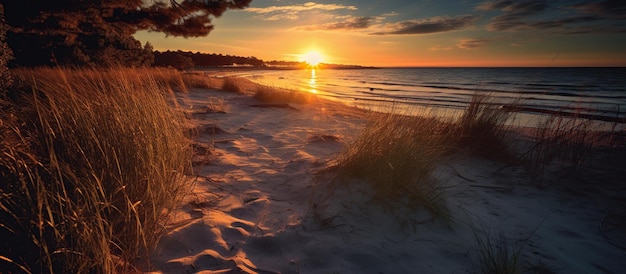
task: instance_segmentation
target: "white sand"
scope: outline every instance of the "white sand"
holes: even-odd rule
[[[615,170],[606,167],[580,172],[563,172],[546,177],[546,185],[561,185],[540,190],[520,167],[503,168],[502,164],[477,158],[461,157],[449,161],[438,169],[437,177],[448,186],[447,200],[453,216],[453,222],[433,221],[425,211],[409,212],[399,209],[390,213],[369,200],[364,189],[338,189],[334,195],[325,195],[321,186],[327,178],[314,178],[314,173],[337,155],[344,143],[357,134],[364,125],[363,115],[333,103],[323,102],[307,105],[292,105],[295,109],[250,107],[258,102],[244,95],[210,90],[197,90],[187,94],[180,94],[184,106],[193,112],[200,134],[196,140],[198,147],[209,147],[212,141],[215,147],[212,151],[198,150],[195,160],[196,179],[193,183],[193,193],[185,197],[184,205],[174,213],[174,217],[151,260],[151,271],[166,273],[480,273],[477,244],[471,227],[475,226],[481,235],[489,235],[496,241],[501,234],[513,248],[522,248],[520,263],[526,269],[533,265],[541,265],[555,273],[622,273],[626,268],[626,251],[610,244],[600,231],[600,223],[608,208],[613,222],[616,216],[625,216],[624,191],[626,177],[616,175]],[[623,225],[617,229],[604,229],[616,244],[625,244],[626,232]],[[206,107],[217,99],[225,101],[226,113],[207,112]],[[595,190],[591,182],[604,185],[605,192]]]

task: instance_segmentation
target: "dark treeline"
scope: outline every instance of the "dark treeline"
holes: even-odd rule
[[[9,27],[5,24],[4,15],[4,8],[2,4],[0,4],[0,96],[2,96],[4,91],[13,83],[12,78],[8,69],[8,62],[13,59],[12,53],[11,49],[6,42],[6,32]]]
[[[266,65],[264,61],[252,56],[250,57],[245,57],[212,53],[206,53],[183,51],[168,51],[163,52],[157,51],[154,52],[154,66],[170,66],[179,69],[189,69],[195,67],[213,67],[236,66],[265,67]]]
[[[205,53],[185,51],[171,51],[169,50],[164,52],[154,51],[154,65],[162,67],[172,67],[181,70],[186,70],[196,68],[229,67],[240,67],[280,69],[301,69],[309,67],[306,62],[292,61],[281,61],[279,60],[265,61],[253,56],[247,57],[209,53]],[[353,69],[372,68],[355,65],[329,64],[320,64],[316,67],[330,69]],[[147,46],[150,46],[148,42]]]

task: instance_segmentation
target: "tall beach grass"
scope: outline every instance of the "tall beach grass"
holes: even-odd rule
[[[435,168],[447,158],[462,151],[482,156],[501,155],[506,152],[504,138],[509,115],[490,102],[490,98],[476,95],[467,108],[457,116],[439,117],[432,113],[409,113],[409,115],[394,113],[376,113],[371,116],[363,131],[351,142],[347,144],[328,171],[335,172],[337,176],[331,188],[358,179],[367,184],[374,194],[375,200],[381,201],[383,205],[394,207],[399,203],[410,208],[425,208],[431,212],[433,216],[450,221],[450,212],[446,205],[445,186],[434,175]]]
[[[440,121],[412,116],[392,114],[374,114],[360,134],[342,150],[331,170],[335,171],[337,175],[336,183],[345,183],[353,179],[360,179],[367,184],[374,194],[375,199],[385,205],[397,206],[396,202],[412,208],[424,207],[437,216],[445,218],[449,215],[445,202],[443,189],[432,173],[438,163],[445,154],[447,149],[444,139]]]
[[[511,113],[502,108],[500,104],[494,103],[495,99],[492,95],[474,94],[468,106],[461,114],[453,127],[452,133],[454,137],[454,142],[456,147],[467,149],[473,154],[489,158],[500,160],[510,157],[505,139],[505,135],[510,128],[507,123],[511,118]]]
[[[496,235],[488,231],[481,231],[474,227],[472,227],[474,239],[476,243],[479,262],[481,273],[488,274],[514,274],[521,273],[521,267],[520,258],[522,249],[525,245],[516,246],[502,233]]]
[[[158,71],[147,69],[131,69],[119,68],[104,70],[82,69],[75,70],[45,68],[41,69],[15,71],[17,86],[11,93],[12,102],[7,103],[0,111],[0,151],[3,155],[0,161],[0,175],[3,181],[0,187],[0,237],[3,242],[0,248],[0,266],[10,272],[99,273],[127,272],[133,269],[132,264],[145,259],[157,242],[169,209],[175,207],[179,196],[185,189],[186,173],[190,170],[191,148],[183,126],[185,118],[181,112],[173,106],[169,86],[162,83]]]

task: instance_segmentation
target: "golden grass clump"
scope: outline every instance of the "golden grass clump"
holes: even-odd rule
[[[189,92],[192,88],[209,89],[216,89],[220,87],[221,81],[199,72],[198,73],[188,72],[183,72],[179,70],[168,68],[152,68],[143,70],[149,74],[156,81],[159,86],[167,87],[176,92]]]
[[[228,78],[224,78],[222,84],[221,88],[223,91],[227,91],[237,93],[243,93],[243,91],[238,82],[237,79],[229,77]]]
[[[5,269],[30,272],[79,273],[92,272],[100,273],[127,272],[132,268],[132,263],[143,260],[156,245],[168,210],[176,206],[179,197],[185,189],[186,173],[190,169],[191,149],[188,138],[184,134],[184,117],[181,111],[172,106],[168,97],[168,89],[162,85],[154,70],[117,68],[105,70],[85,69],[75,70],[43,69],[15,71],[18,86],[13,93],[13,106],[0,109],[0,151],[3,155],[0,164],[0,174],[4,183],[0,186],[0,237],[4,241],[0,251],[0,266]]]
[[[338,157],[336,165],[331,168],[337,172],[335,183],[345,183],[351,178],[363,180],[372,190],[375,199],[385,205],[393,206],[399,203],[414,209],[421,207],[428,209],[434,216],[442,217],[447,220],[449,215],[444,196],[444,189],[432,174],[435,168],[447,151],[445,136],[440,134],[444,129],[441,122],[436,119],[432,119],[394,114],[376,114],[369,122],[361,134],[352,142],[345,147]]]
[[[169,68],[152,68],[143,70],[151,75],[158,85],[162,87],[166,87],[173,91],[178,92],[189,92],[188,86],[185,80],[181,71],[175,69]]]
[[[262,85],[257,85],[253,98],[263,103],[278,104],[287,104],[291,103],[300,104],[305,104],[313,102],[315,99],[315,95],[311,93],[297,91],[291,90],[285,90],[273,87],[266,86]]]
[[[213,77],[208,77],[210,76],[200,73],[183,73],[182,76],[183,81],[188,88],[211,89],[219,89],[221,81]],[[182,73],[179,70],[178,73]]]

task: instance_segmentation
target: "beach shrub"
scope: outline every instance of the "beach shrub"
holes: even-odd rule
[[[354,181],[349,179],[358,179],[367,184],[374,194],[374,198],[385,206],[394,207],[399,205],[415,209],[420,208],[427,208],[433,215],[447,220],[450,216],[446,205],[444,187],[433,177],[433,172],[447,150],[442,122],[436,119],[394,114],[373,114],[363,131],[357,136],[355,140],[346,145],[337,158],[336,164],[330,168],[337,176],[333,184],[343,184]]]
[[[98,273],[127,272],[132,269],[132,263],[147,259],[147,255],[156,245],[169,209],[175,207],[185,189],[186,174],[190,169],[191,147],[184,131],[182,112],[172,106],[167,91],[147,69],[73,70],[43,69],[16,71],[16,99],[10,107],[1,109],[0,140],[0,175],[3,182],[0,186],[0,238],[4,242],[0,246],[0,268],[13,272]]]

